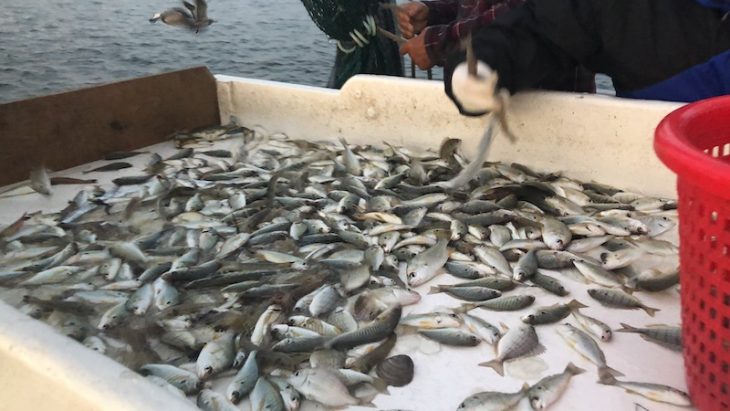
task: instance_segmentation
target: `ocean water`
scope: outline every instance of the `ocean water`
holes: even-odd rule
[[[217,21],[204,32],[196,34],[159,23],[152,24],[148,20],[154,13],[180,4],[173,0],[140,1],[136,0],[0,0],[0,102],[6,102],[151,74],[206,64],[214,74],[224,74],[319,86],[326,85],[334,59],[335,46],[313,23],[299,0],[209,0],[209,16]],[[598,83],[604,90],[611,90],[603,79]],[[441,69],[435,69],[434,79],[442,78]],[[425,78],[425,72],[418,70],[417,77]]]

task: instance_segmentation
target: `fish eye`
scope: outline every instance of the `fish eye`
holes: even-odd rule
[[[410,279],[415,278],[415,273],[410,273],[409,275],[408,273],[408,278]]]
[[[449,316],[453,318],[458,318],[457,314],[453,313],[449,314]]]

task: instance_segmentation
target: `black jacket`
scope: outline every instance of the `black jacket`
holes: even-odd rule
[[[476,57],[499,72],[499,86],[514,92],[535,87],[578,63],[597,73],[604,73],[611,77],[618,96],[677,101],[690,101],[730,93],[730,19],[726,16],[730,8],[730,0],[528,0],[525,5],[500,16],[492,25],[480,29],[474,33],[473,42]],[[450,55],[445,66],[445,86],[447,94],[453,99],[451,88],[451,76],[455,67],[465,60],[464,52]]]

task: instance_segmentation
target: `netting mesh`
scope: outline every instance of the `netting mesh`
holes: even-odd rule
[[[402,61],[396,44],[376,34],[373,23],[378,26],[389,31],[394,31],[394,21],[390,10],[379,7],[381,3],[393,3],[393,0],[301,0],[313,21],[328,37],[339,42],[335,64],[328,85],[330,87],[339,88],[351,77],[356,74],[402,75]]]

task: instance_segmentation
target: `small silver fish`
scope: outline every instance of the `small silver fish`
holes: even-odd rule
[[[617,308],[634,309],[642,309],[649,315],[653,317],[659,309],[646,306],[637,298],[620,290],[610,289],[589,289],[588,292],[590,296],[604,305]]]
[[[520,390],[514,393],[490,392],[482,392],[474,394],[468,397],[457,407],[457,411],[503,411],[513,409],[525,396],[530,388],[529,384],[524,384]]]
[[[617,330],[617,332],[634,333],[639,334],[643,339],[663,346],[672,350],[682,352],[682,340],[681,327],[656,324],[658,325],[650,325],[644,328],[639,328],[630,326],[624,323],[620,323],[622,328]]]
[[[447,239],[441,239],[437,244],[413,258],[408,262],[407,273],[407,281],[410,286],[415,287],[431,280],[444,265],[448,259]]]
[[[584,332],[569,324],[565,323],[557,327],[556,331],[570,347],[597,366],[600,380],[609,375],[616,375],[621,376],[623,374],[607,365],[605,355],[594,339]]]
[[[531,405],[533,410],[541,410],[545,409],[558,400],[567,387],[572,377],[586,371],[569,362],[565,369],[562,373],[545,377],[532,386],[527,393]]]
[[[543,352],[544,348],[540,343],[534,327],[528,324],[521,324],[508,330],[498,342],[497,351],[497,357],[490,361],[478,364],[481,366],[489,367],[495,370],[500,376],[504,376],[504,362],[521,357],[537,355]]]
[[[205,380],[216,374],[229,368],[232,364],[235,356],[234,335],[230,332],[226,332],[206,343],[197,358],[196,365],[197,375],[201,380]]]
[[[688,394],[680,390],[666,385],[651,383],[647,383],[617,380],[614,376],[609,374],[604,376],[599,382],[606,385],[613,385],[624,389],[626,392],[639,395],[656,402],[665,403],[683,407],[691,407],[692,403]]]

